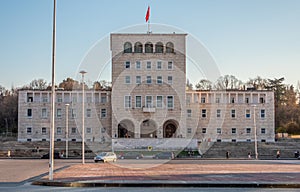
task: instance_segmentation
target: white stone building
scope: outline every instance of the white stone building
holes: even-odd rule
[[[186,147],[199,148],[206,146],[213,142],[253,142],[256,134],[258,142],[273,142],[275,138],[274,133],[274,93],[269,91],[186,91],[186,34],[111,34],[112,74],[112,91],[106,91],[86,90],[85,98],[85,112],[86,142],[111,142],[114,149],[135,148],[177,149]],[[51,91],[24,90],[19,92],[19,141],[34,141],[49,140],[50,110]],[[68,137],[70,141],[81,141],[82,91],[67,91],[59,90],[56,97],[56,121],[55,140],[66,140],[66,104],[70,104],[68,120],[69,124]]]

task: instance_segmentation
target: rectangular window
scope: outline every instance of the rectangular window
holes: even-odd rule
[[[92,103],[92,97],[91,96],[87,96],[86,99],[87,99],[87,103]]]
[[[101,109],[101,118],[106,118],[106,109]]]
[[[202,133],[205,134],[206,132],[206,128],[202,128]]]
[[[147,61],[146,65],[146,69],[149,70],[151,69],[151,61]]]
[[[32,117],[32,109],[27,109],[27,117]]]
[[[190,134],[192,133],[192,128],[187,128],[187,133]]]
[[[42,118],[47,118],[47,109],[46,108],[42,108]]]
[[[162,68],[162,62],[161,61],[157,61],[157,70],[161,70]]]
[[[62,133],[62,128],[61,127],[57,127],[57,132],[56,130],[57,134],[57,135],[61,135]]]
[[[157,76],[157,84],[162,84],[162,76]]]
[[[57,102],[60,103],[63,101],[62,96],[61,95],[57,97]]]
[[[251,128],[246,128],[246,132],[247,134],[251,133]]]
[[[262,97],[261,96],[259,100],[260,102],[261,103],[265,103],[265,99]]]
[[[231,99],[231,103],[235,103],[235,98],[233,96]]]
[[[71,134],[76,134],[76,129],[77,131],[76,127],[72,127],[71,130]]]
[[[173,83],[173,79],[172,76],[168,76],[168,84],[172,84]]]
[[[220,134],[221,134],[221,128],[217,128],[217,133]]]
[[[106,93],[101,93],[101,103],[106,103],[107,101],[107,97]]]
[[[92,132],[92,128],[88,127],[87,126],[86,132],[87,134],[91,134]]]
[[[77,102],[77,96],[72,96],[72,102],[75,103]]]
[[[153,107],[152,98],[152,96],[146,96],[146,102],[145,106],[148,108],[149,108]]]
[[[86,117],[91,117],[91,113],[92,113],[91,109],[86,109]]]
[[[33,102],[33,93],[27,93],[27,102]]]
[[[130,61],[126,61],[125,63],[125,67],[126,69],[130,69]]]
[[[71,109],[72,118],[76,118],[76,109]]]
[[[233,108],[231,111],[231,117],[234,118],[236,117],[236,112]]]
[[[236,134],[236,128],[232,128],[232,134]]]
[[[202,109],[202,113],[200,114],[202,114],[202,118],[206,118],[206,109]]]
[[[261,128],[261,134],[265,134],[266,133],[266,129],[265,128]]]
[[[251,113],[250,109],[246,109],[246,115],[245,113],[246,116],[244,117],[249,118],[251,117]]]
[[[174,62],[170,61],[169,60],[167,68],[168,70],[172,70],[173,68],[173,63]]]
[[[46,96],[42,96],[42,101],[43,103],[47,103],[48,101],[48,97]]]
[[[174,107],[174,103],[173,96],[167,96],[167,108],[169,109],[173,109]]]
[[[151,76],[147,76],[146,78],[146,82],[147,84],[151,84],[152,82]]]
[[[206,98],[205,97],[201,97],[201,103],[205,103],[206,102]]]
[[[218,96],[216,99],[216,103],[220,103],[220,98]]]
[[[221,109],[217,109],[217,113],[216,114],[217,118],[220,118],[221,116]]]
[[[192,110],[191,109],[187,109],[187,117],[191,117],[192,115]]]
[[[32,128],[31,127],[27,127],[27,134],[30,135],[32,134]]]
[[[135,99],[135,107],[137,108],[141,108],[142,106],[142,97],[140,96],[136,96]]]
[[[156,99],[156,107],[158,108],[162,108],[163,106],[163,96],[157,96]]]
[[[42,131],[41,129],[42,135],[46,135],[47,134],[47,130],[46,127],[42,127]]]
[[[136,76],[136,84],[141,84],[141,76]]]
[[[125,76],[125,84],[130,84],[130,76]]]
[[[62,109],[60,108],[58,108],[56,112],[56,116],[57,118],[61,118],[62,116]]]
[[[131,108],[131,96],[125,96],[124,107],[127,108]]]
[[[141,62],[140,61],[136,61],[136,69],[141,69]]]
[[[249,103],[249,98],[247,98],[249,97],[245,98],[245,103]]]
[[[265,118],[265,109],[261,109],[260,113],[260,117],[263,118]]]

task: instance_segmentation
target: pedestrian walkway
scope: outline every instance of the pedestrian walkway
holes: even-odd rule
[[[252,160],[247,163],[221,163],[205,162],[200,160],[199,163],[191,163],[186,162],[157,164],[144,164],[141,160],[137,163],[114,163],[97,163],[79,164],[71,166],[54,174],[54,180],[50,182],[46,176],[38,181],[33,184],[45,185],[66,186],[75,186],[86,187],[90,186],[129,187],[135,186],[139,187],[143,186],[164,187],[287,187],[300,188],[300,165],[296,164],[276,161],[265,162]]]

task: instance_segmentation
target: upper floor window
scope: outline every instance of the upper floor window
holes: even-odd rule
[[[173,79],[172,76],[168,76],[168,84],[172,84],[173,83]]]
[[[206,103],[206,98],[205,97],[201,97],[201,103]]]
[[[27,127],[27,133],[28,135],[32,134],[32,128],[31,127]]]
[[[245,117],[248,118],[252,117],[251,116],[250,109],[246,109],[246,113]]]
[[[236,117],[236,113],[235,109],[232,109],[231,112],[231,117],[234,118]]]
[[[265,128],[261,128],[261,134],[265,134],[266,133],[266,129]]]
[[[125,63],[125,67],[126,69],[130,69],[130,61],[126,61]]]
[[[46,135],[47,134],[47,130],[46,127],[42,127],[42,135]]]
[[[173,62],[172,61],[168,61],[168,65],[167,68],[168,70],[172,70],[173,68]]]
[[[125,84],[130,84],[131,83],[130,80],[130,76],[125,76]]]
[[[216,114],[217,118],[220,118],[221,116],[221,109],[217,109],[217,113]]]
[[[173,109],[174,107],[174,100],[173,96],[167,96],[167,108],[169,109]]]
[[[131,106],[131,96],[125,96],[125,99],[124,104],[125,108],[130,108]]]
[[[135,107],[137,108],[141,108],[142,106],[142,97],[140,96],[136,96],[135,101]]]
[[[202,109],[202,115],[201,113],[202,117],[202,118],[206,118],[206,109]]]
[[[265,118],[265,109],[261,109],[260,113],[260,117],[263,118]]]
[[[236,128],[232,128],[232,134],[236,134]]]
[[[153,53],[153,44],[151,42],[147,42],[145,45],[145,53]]]
[[[174,44],[172,42],[168,42],[166,45],[166,53],[174,53]]]
[[[251,128],[246,128],[246,133],[249,133],[247,134],[251,133]]]
[[[191,117],[192,115],[192,110],[191,109],[187,109],[187,117]]]
[[[47,118],[47,109],[46,108],[42,108],[42,118]]]
[[[163,53],[163,43],[159,42],[157,44],[156,42],[155,48],[155,52],[158,53]]]
[[[249,103],[249,98],[247,96],[245,99],[245,103]]]
[[[57,118],[61,118],[62,116],[62,110],[63,109],[59,108],[55,111],[58,112],[56,114]]]
[[[264,97],[260,97],[259,101],[261,102],[259,103],[265,103],[265,101]]]
[[[62,134],[62,128],[61,127],[57,127],[57,133],[58,135]]]
[[[231,103],[235,103],[235,98],[233,96],[231,99]]]
[[[27,93],[27,102],[33,102],[33,93]]]
[[[153,103],[152,96],[146,96],[146,102],[145,106],[148,108],[149,108],[153,107]]]
[[[158,108],[162,108],[163,106],[163,96],[157,96],[156,99],[156,107]]]
[[[76,132],[77,129],[74,127],[72,127],[71,130],[71,134],[76,134],[77,130]]]
[[[141,76],[136,76],[136,84],[141,84]]]
[[[157,70],[161,70],[162,68],[162,62],[161,61],[157,61]]]
[[[136,69],[141,69],[141,62],[140,61],[136,61]]]
[[[86,132],[87,134],[91,134],[92,132],[92,128],[88,127],[87,126]]]
[[[221,128],[217,128],[217,133],[219,134],[223,133],[221,131]]]
[[[106,118],[107,112],[105,108],[101,109],[101,118]]]
[[[146,65],[146,69],[150,70],[152,66],[151,65],[151,61],[147,61]]]
[[[216,103],[220,103],[220,98],[218,96],[216,99]]]
[[[126,42],[124,45],[124,53],[132,53],[132,44],[130,42]]]
[[[151,76],[147,76],[146,78],[146,82],[147,84],[151,84],[152,82]]]
[[[92,113],[91,109],[86,109],[86,117],[91,117],[91,113]]]
[[[32,117],[32,109],[27,109],[27,117]]]
[[[138,42],[136,42],[134,46],[134,52],[137,53],[142,53],[143,51],[143,47],[142,43]]]
[[[162,76],[157,76],[157,84],[162,84]]]
[[[101,103],[106,103],[107,101],[107,94],[105,93],[101,93]]]
[[[72,118],[75,118],[76,116],[76,109],[71,109],[71,114]]]
[[[202,133],[205,134],[206,132],[206,128],[202,128]]]

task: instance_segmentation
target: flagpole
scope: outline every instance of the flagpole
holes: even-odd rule
[[[150,18],[148,21],[148,32],[146,33],[150,34]]]

